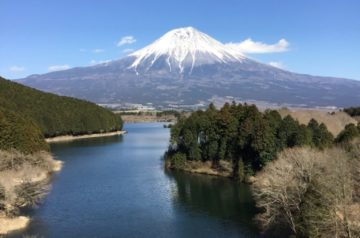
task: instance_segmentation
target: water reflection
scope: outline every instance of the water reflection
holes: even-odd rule
[[[169,129],[164,129],[162,124],[156,123],[145,123],[141,124],[127,124],[125,128],[129,133],[125,135],[103,138],[99,138],[55,144],[51,146],[52,151],[58,159],[64,161],[64,168],[52,177],[52,191],[47,195],[38,209],[32,210],[30,216],[32,220],[28,228],[14,233],[9,237],[22,237],[26,235],[35,235],[35,237],[75,238],[80,237],[161,237],[169,238],[196,237],[257,237],[258,233],[252,223],[254,211],[254,206],[248,186],[239,184],[231,180],[214,177],[177,172],[164,172],[163,165],[160,159],[168,145],[169,137]]]
[[[179,204],[194,212],[205,213],[213,217],[238,223],[243,225],[253,231],[257,230],[254,224],[253,219],[256,212],[256,207],[251,195],[251,191],[248,185],[235,182],[228,179],[211,176],[191,174],[190,173],[173,171],[165,171],[166,175],[175,182],[177,188],[172,191],[174,204]]]

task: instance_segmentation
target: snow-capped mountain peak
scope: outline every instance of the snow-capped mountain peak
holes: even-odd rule
[[[78,67],[66,70],[31,76],[18,81],[31,87],[68,96],[77,97],[100,103],[112,103],[120,105],[153,103],[155,107],[182,109],[193,109],[200,105],[210,102],[221,103],[228,101],[258,103],[262,107],[271,105],[278,107],[305,107],[329,106],[346,107],[360,105],[360,81],[338,78],[320,77],[290,72],[266,65],[244,57],[237,52],[237,46],[234,50],[192,27],[172,30],[150,45],[126,57],[103,64],[86,67]]]
[[[136,70],[140,68],[147,70],[154,66],[159,61],[163,61],[168,67],[170,71],[179,71],[181,74],[185,68],[190,68],[190,73],[194,66],[217,63],[226,63],[240,61],[247,59],[240,53],[231,49],[220,42],[192,27],[185,27],[172,30],[163,35],[163,36],[151,44],[129,55],[135,58],[130,67]]]

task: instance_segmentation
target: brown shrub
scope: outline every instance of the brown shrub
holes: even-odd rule
[[[21,168],[25,164],[29,164],[30,166],[37,167],[44,169],[48,171],[51,171],[54,165],[54,161],[50,153],[46,152],[47,151],[42,151],[32,154],[25,154],[15,150],[7,151],[1,151],[0,149],[0,171],[9,170],[17,170]]]
[[[336,148],[320,151],[309,148],[294,148],[286,150],[279,154],[279,159],[268,164],[261,173],[259,173],[253,187],[254,194],[257,205],[263,211],[257,218],[264,230],[278,226],[286,226],[290,228],[295,235],[300,235],[308,237],[351,237],[359,232],[359,226],[356,225],[357,217],[351,212],[351,208],[357,204],[353,197],[355,185],[358,185],[351,172],[352,165],[347,154],[343,149]]]
[[[12,151],[0,151],[0,214],[11,216],[17,215],[20,207],[31,205],[35,205],[46,193],[48,190],[47,180],[48,174],[56,169],[58,164],[56,162],[48,152],[40,152],[30,155],[21,153],[14,150]]]

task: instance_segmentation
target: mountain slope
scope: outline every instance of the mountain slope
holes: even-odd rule
[[[261,101],[283,105],[308,107],[321,106],[333,106],[342,107],[360,104],[360,81],[328,77],[320,77],[293,73],[260,63],[247,58],[232,48],[221,43],[207,35],[191,27],[172,30],[151,44],[119,60],[112,61],[108,63],[87,67],[77,68],[40,75],[33,75],[19,81],[24,84],[44,90],[60,94],[82,98],[101,103],[153,103],[157,106],[204,104],[214,101],[234,100],[239,101]]]
[[[0,77],[0,109],[7,111],[11,111],[26,120],[34,121],[40,128],[43,134],[47,137],[70,134],[73,135],[120,130],[122,127],[122,119],[108,110],[89,102],[77,99],[67,97],[63,97],[29,88],[14,82],[6,80]]]
[[[21,114],[5,109],[0,106],[0,150],[11,150],[15,149],[24,153],[31,153],[36,152],[40,150],[47,150],[49,149],[44,139],[44,137],[40,129],[31,119],[23,117]]]

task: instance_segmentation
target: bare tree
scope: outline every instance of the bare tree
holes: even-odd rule
[[[264,212],[259,215],[258,219],[265,229],[278,225],[287,225],[295,235],[299,235],[311,237],[357,237],[359,231],[358,216],[352,211],[359,205],[354,199],[354,188],[359,185],[354,178],[352,171],[354,164],[351,164],[347,153],[339,148],[329,149],[325,151],[320,151],[309,148],[294,148],[283,151],[279,156],[279,159],[269,164],[257,177],[253,190],[257,204]]]
[[[315,164],[315,158],[319,152],[315,153],[312,149],[297,148],[289,150],[286,150],[279,155],[279,159],[271,163],[260,173],[257,176],[256,182],[254,184],[254,194],[258,207],[262,208],[265,211],[257,217],[265,229],[269,228],[270,226],[283,223],[287,223],[295,234],[297,233],[296,218],[300,211],[300,205],[304,196],[313,177]]]
[[[0,215],[12,216],[17,215],[20,207],[36,205],[48,191],[49,187],[47,179],[48,174],[55,170],[59,165],[48,152],[40,152],[32,154],[24,154],[15,150],[9,151],[0,151]]]

